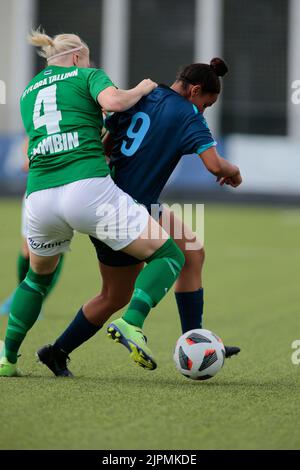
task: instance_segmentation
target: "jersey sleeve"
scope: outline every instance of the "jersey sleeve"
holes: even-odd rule
[[[88,88],[91,95],[96,102],[97,98],[100,92],[101,92],[107,88],[112,86],[115,87],[115,85],[114,84],[102,69],[93,69],[88,78]]]
[[[182,137],[181,140],[181,149],[182,155],[187,154],[191,154],[195,153],[200,154],[211,147],[216,146],[217,144],[212,135],[204,117],[198,110],[193,107],[193,109],[189,114],[184,117],[183,122],[183,128],[181,132]]]

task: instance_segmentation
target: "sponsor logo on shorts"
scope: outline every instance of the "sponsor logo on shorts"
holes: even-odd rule
[[[58,247],[64,244],[65,243],[70,242],[70,239],[63,240],[61,241],[57,241],[49,243],[39,242],[34,241],[33,239],[29,237],[28,240],[28,242],[31,248],[36,249],[46,249]]]

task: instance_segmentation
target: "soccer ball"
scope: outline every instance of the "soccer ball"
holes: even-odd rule
[[[205,329],[195,329],[187,332],[180,337],[177,341],[173,357],[177,368],[184,376],[196,380],[206,380],[212,378],[223,366],[225,358],[225,348],[223,342],[217,335],[210,331]]]

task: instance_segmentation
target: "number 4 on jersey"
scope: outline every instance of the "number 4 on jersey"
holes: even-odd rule
[[[33,118],[34,128],[37,129],[43,126],[46,126],[47,132],[48,135],[60,132],[60,128],[59,123],[62,119],[62,114],[57,108],[57,104],[56,93],[57,85],[56,84],[47,87],[39,91],[37,95],[34,107]],[[41,114],[42,110],[42,104],[43,106],[43,114]]]

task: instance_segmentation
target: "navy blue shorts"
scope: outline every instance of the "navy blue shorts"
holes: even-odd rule
[[[99,262],[105,265],[116,267],[120,267],[127,266],[136,265],[142,262],[142,261],[127,254],[121,251],[115,251],[103,242],[91,236],[90,235],[90,239],[94,246],[96,251]]]

